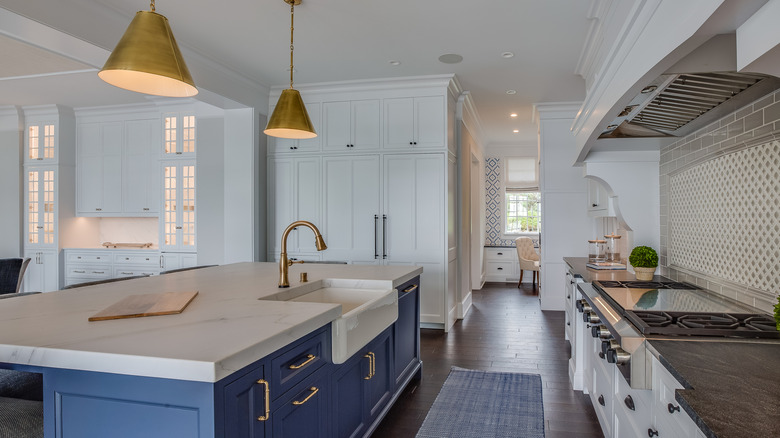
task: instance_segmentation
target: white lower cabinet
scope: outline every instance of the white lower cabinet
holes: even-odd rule
[[[162,271],[167,271],[175,269],[179,269],[193,267],[197,266],[197,253],[173,253],[163,252],[160,256],[160,267]]]
[[[486,272],[486,281],[495,282],[510,282],[519,280],[519,262],[516,248],[512,247],[508,248],[503,248],[487,247],[484,249]]]
[[[652,369],[654,416],[654,421],[652,429],[658,432],[658,437],[690,437],[703,436],[702,432],[688,414],[684,411],[675,398],[675,390],[684,388],[656,358],[652,356]]]
[[[54,291],[59,289],[59,267],[58,250],[27,249],[24,253],[24,257],[31,259],[24,275],[23,286],[22,292],[31,292],[35,291],[42,292],[47,292]]]
[[[64,266],[65,264],[64,286],[114,278],[157,275],[163,270],[165,253],[155,250],[129,249],[71,249],[63,249]],[[196,254],[187,254],[186,261],[182,261],[182,254],[175,254],[167,261],[171,265],[182,267],[183,263],[192,263],[193,267],[196,258]]]

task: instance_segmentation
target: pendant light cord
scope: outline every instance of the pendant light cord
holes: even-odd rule
[[[294,43],[293,35],[294,33],[294,9],[295,1],[290,2],[291,8],[291,26],[290,31],[291,29],[290,53],[290,89],[293,89],[293,79],[294,65],[293,61]]]
[[[151,0],[150,7],[151,12],[155,12],[155,0]]]

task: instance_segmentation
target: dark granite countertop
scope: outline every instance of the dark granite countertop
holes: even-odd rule
[[[675,376],[686,389],[676,391],[676,399],[708,437],[727,438],[769,437],[780,435],[780,343],[770,341],[764,342],[691,341],[681,340],[650,340],[649,345],[659,358],[661,363]]]
[[[586,266],[588,257],[566,257],[562,259],[571,269],[572,273],[576,276],[582,278],[585,282],[590,283],[596,280],[615,281],[622,281],[635,280],[635,274],[628,270],[595,270]],[[654,281],[668,280],[667,278],[656,275]]]

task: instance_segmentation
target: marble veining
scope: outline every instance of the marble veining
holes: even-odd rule
[[[9,299],[0,300],[0,362],[196,381],[214,382],[341,316],[340,304],[276,301],[258,299],[278,293],[278,265],[274,263],[241,263],[235,264]],[[182,314],[90,322],[87,318],[129,294],[195,290],[200,292]],[[422,268],[410,266],[296,265],[291,270],[291,290],[303,286],[298,281],[298,272],[307,272],[312,284],[327,278],[353,279],[353,284],[368,284],[363,280],[379,280],[396,287],[421,273]]]

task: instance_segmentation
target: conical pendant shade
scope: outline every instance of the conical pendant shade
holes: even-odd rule
[[[307,139],[317,137],[315,130],[306,110],[304,103],[299,92],[294,89],[284,89],[270,118],[264,133],[270,136],[283,138],[298,139]]]
[[[198,91],[179,50],[166,17],[151,11],[139,11],[128,27],[121,39],[98,75],[105,82],[124,89],[147,94],[174,97],[185,97],[197,95]]]

